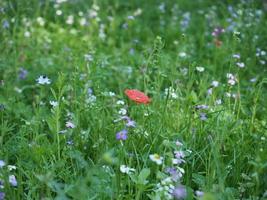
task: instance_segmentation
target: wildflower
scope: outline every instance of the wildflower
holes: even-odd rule
[[[183,146],[183,144],[179,141],[178,140],[175,142],[176,146]]]
[[[61,10],[57,10],[56,13],[56,15],[60,16],[61,14],[62,16],[62,11]]]
[[[73,140],[69,140],[65,143],[68,145],[73,145],[74,144]]]
[[[209,88],[207,92],[208,95],[212,95],[213,89],[211,88]]]
[[[251,81],[250,82],[254,83],[255,82],[257,81],[257,78],[253,78],[249,80]]]
[[[236,59],[240,59],[240,54],[233,54],[233,56],[232,57]]]
[[[201,197],[205,194],[204,193],[203,191],[196,190],[198,191],[195,191],[195,193],[197,197]]]
[[[15,176],[14,175],[10,175],[9,178],[9,182],[12,186],[16,187],[17,185],[17,181]]]
[[[5,193],[4,192],[0,192],[0,200],[4,200],[5,198]]]
[[[218,81],[212,81],[211,85],[214,87],[218,87],[219,83]]]
[[[119,100],[115,103],[118,105],[124,105],[125,104],[124,101],[120,100]]]
[[[90,54],[85,54],[84,56],[85,60],[90,62],[93,61],[93,56]]]
[[[133,168],[131,168],[125,165],[120,165],[120,170],[122,173],[129,174],[135,171],[135,169]]]
[[[2,160],[0,160],[0,168],[1,168],[5,166],[5,162]]]
[[[240,68],[244,68],[245,66],[246,65],[242,62],[237,62],[236,65]]]
[[[74,18],[71,14],[69,17],[68,15],[66,22],[67,24],[72,25],[74,22]]]
[[[200,120],[204,121],[207,120],[207,116],[206,113],[200,113],[199,116],[200,116]]]
[[[42,85],[49,84],[51,83],[50,79],[46,76],[44,75],[42,75],[36,80],[38,84]]]
[[[126,124],[127,127],[135,127],[136,126],[136,122],[132,120],[128,120]]]
[[[186,198],[187,194],[186,189],[183,185],[179,185],[181,186],[177,186],[173,191],[172,194],[175,199],[182,199]]]
[[[132,89],[131,90],[127,89],[126,88],[125,93],[129,98],[137,103],[147,104],[151,102],[151,99],[142,92],[138,90]]]
[[[24,36],[28,38],[30,37],[31,33],[29,31],[25,31],[27,32],[24,32]]]
[[[58,102],[56,101],[51,101],[49,102],[51,106],[52,105],[54,107],[58,106]]]
[[[125,108],[121,108],[118,113],[121,115],[126,115],[127,114],[127,110]]]
[[[24,79],[25,79],[28,73],[28,71],[23,68],[20,68],[19,70],[19,74],[18,75],[19,79],[23,80]]]
[[[37,19],[37,23],[38,22],[40,26],[44,26],[45,24],[45,22],[43,18],[42,17],[38,17]]]
[[[200,105],[195,106],[195,108],[199,110],[202,109],[204,110],[205,108],[205,110],[209,108],[209,106],[204,104]]]
[[[66,125],[66,127],[71,129],[75,128],[75,126],[71,121],[67,121],[65,125]]]
[[[16,166],[12,165],[9,165],[7,166],[9,171],[16,170]]]
[[[119,131],[116,135],[116,139],[119,140],[126,140],[128,136],[128,131],[124,129],[125,130]]]
[[[153,154],[149,155],[149,158],[158,165],[161,165],[163,161],[163,157],[159,156],[161,155],[156,154]]]
[[[222,104],[222,100],[220,99],[218,99],[215,101],[216,105],[221,105]]]
[[[196,70],[199,72],[204,72],[205,68],[200,66],[199,66],[195,68],[197,69]]]
[[[225,32],[225,30],[223,28],[219,27],[217,28],[215,28],[212,33],[212,36],[217,37],[221,34]]]
[[[179,57],[183,57],[182,58],[187,56],[188,55],[184,52],[180,52],[179,55]]]

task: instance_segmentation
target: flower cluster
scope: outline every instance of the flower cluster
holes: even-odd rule
[[[175,144],[175,149],[173,152],[173,156],[171,159],[172,161],[170,166],[165,167],[164,173],[165,175],[163,179],[156,185],[156,189],[155,192],[165,199],[174,199],[172,198],[180,199],[184,198],[187,196],[187,192],[185,186],[182,185],[182,178],[185,172],[181,165],[185,163],[186,163],[185,158],[185,157],[191,153],[191,151],[183,149],[183,145],[180,141],[176,141]],[[157,154],[152,154],[154,155],[150,155],[150,159],[158,164],[162,164],[163,158],[161,157]]]
[[[16,166],[12,165],[6,165],[6,163],[2,160],[0,160],[0,200],[4,199],[5,197],[5,193],[1,191],[5,187],[5,183],[3,175],[4,173],[3,172],[7,170],[9,172],[13,172],[11,171],[16,170]],[[16,187],[17,187],[18,183],[16,178],[14,174],[9,174],[8,177],[8,181],[11,186]]]

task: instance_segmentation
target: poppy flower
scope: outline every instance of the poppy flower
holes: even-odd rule
[[[125,93],[129,98],[137,103],[142,104],[147,104],[151,102],[151,99],[142,92],[138,90],[134,89],[127,89],[126,88]]]

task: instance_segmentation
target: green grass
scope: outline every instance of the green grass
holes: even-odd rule
[[[175,167],[178,171],[183,169],[182,177],[164,184],[169,187],[186,189],[186,199],[216,200],[249,199],[267,199],[267,103],[267,82],[266,63],[267,19],[263,1],[218,1],[206,0],[186,1],[180,0],[165,1],[151,0],[145,1],[101,0],[97,1],[71,0],[59,4],[48,0],[2,0],[0,6],[0,159],[6,164],[0,168],[0,198],[5,193],[5,199],[75,199],[79,200],[100,199],[117,199],[155,200],[172,198],[172,192],[159,192],[159,182],[161,186],[171,176],[165,171],[169,167]],[[148,105],[136,104],[124,94],[125,89],[138,89],[148,95],[152,100]],[[136,127],[128,128],[128,138],[124,141],[117,141],[115,134],[125,128],[126,120],[118,120],[122,115],[118,112],[123,108],[127,110],[127,116],[136,122]],[[173,164],[174,152],[179,150],[185,154],[184,161],[180,164]],[[51,80],[51,84],[39,85],[35,79],[44,74]],[[163,158],[162,164],[158,165],[149,157],[156,153]],[[128,174],[120,172],[121,165],[125,165],[135,170]],[[211,36],[216,27],[221,27],[226,30],[218,36]],[[15,175],[18,185],[13,187],[9,180],[10,175]],[[234,86],[228,83],[227,73],[233,74]],[[203,197],[196,197],[196,190],[205,192]],[[21,68],[28,72],[25,77],[20,78]],[[72,122],[76,127],[67,129],[66,122]],[[73,23],[66,24],[69,15],[74,17]],[[237,62],[244,62],[245,68],[237,67]],[[55,101],[59,104],[53,108],[49,101]],[[218,87],[212,86],[212,81],[219,81]],[[17,168],[9,171],[7,165],[13,165]],[[233,58],[233,54],[240,54],[240,59]],[[56,10],[62,10],[62,15],[57,15]],[[203,72],[198,71],[199,67],[205,67]],[[205,104],[207,108],[196,108]],[[176,141],[180,141],[183,145],[176,145]],[[117,103],[120,99],[125,105]],[[212,94],[207,93],[212,87]]]

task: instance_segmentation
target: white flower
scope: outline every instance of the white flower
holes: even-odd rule
[[[71,14],[69,17],[68,15],[66,22],[67,24],[72,25],[74,22],[74,18]]]
[[[212,81],[211,85],[214,87],[218,87],[219,83],[218,81]]]
[[[204,72],[205,68],[203,67],[198,66],[197,68],[196,66],[196,70],[199,72]]]
[[[86,61],[93,61],[93,56],[90,54],[85,54],[84,57]]]
[[[58,106],[58,102],[56,101],[51,101],[49,102],[51,106],[52,105],[54,107]]]
[[[186,57],[188,55],[184,52],[180,52],[179,55],[181,57]]]
[[[158,165],[161,165],[163,161],[163,157],[159,156],[161,155],[156,154],[153,154],[149,155],[149,158]]]
[[[45,24],[45,22],[43,18],[42,17],[38,17],[37,19],[37,23],[38,22],[40,26],[44,26]]]
[[[131,168],[125,165],[120,165],[120,170],[122,173],[129,174],[135,171],[135,169],[133,168]]]
[[[229,79],[228,82],[228,84],[233,85],[235,85],[236,81],[233,79]]]
[[[67,121],[66,123],[66,127],[69,128],[73,129],[74,127],[75,129],[75,125],[70,121]]]
[[[56,15],[60,16],[61,14],[62,16],[62,11],[61,10],[57,10],[56,13]]]
[[[86,18],[81,18],[79,21],[79,22],[81,26],[85,26],[87,23],[87,22]]]
[[[121,108],[118,113],[121,115],[126,115],[127,114],[127,110],[123,108]]]
[[[16,170],[16,166],[12,165],[9,165],[7,166],[9,171]]]
[[[233,54],[233,56],[232,57],[236,59],[240,59],[240,54]]]
[[[126,103],[124,101],[120,100],[119,100],[115,103],[118,105],[124,105]]]
[[[45,75],[41,75],[36,81],[37,81],[37,83],[42,85],[49,84],[51,83],[50,79],[46,76]]]
[[[226,97],[231,97],[231,93],[227,92],[225,93]]]
[[[244,68],[245,66],[246,65],[242,62],[239,62],[235,64],[240,68]]]
[[[25,31],[27,32],[24,32],[24,36],[28,38],[30,37],[31,33],[29,31]]]
[[[216,105],[221,105],[222,104],[222,100],[220,99],[218,99],[215,101]]]

